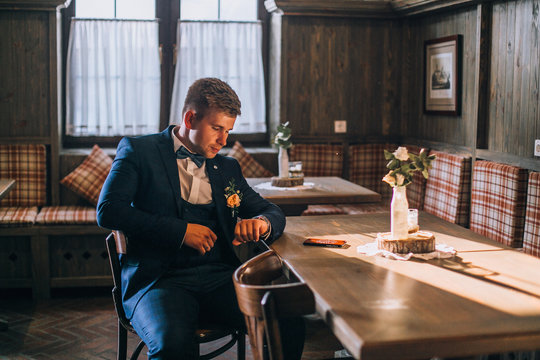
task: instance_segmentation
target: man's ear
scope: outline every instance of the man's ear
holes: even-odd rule
[[[192,129],[193,127],[193,123],[195,120],[195,112],[192,110],[187,110],[183,117],[183,121],[186,128],[188,129]]]

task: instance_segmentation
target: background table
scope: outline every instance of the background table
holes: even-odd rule
[[[15,184],[15,180],[9,179],[0,179],[0,200],[5,197]]]
[[[13,187],[15,183],[15,180],[9,179],[0,179],[0,200],[5,197],[8,193]],[[7,321],[0,319],[0,331],[4,331],[8,329],[8,325]]]
[[[435,233],[436,241],[454,247],[458,254],[452,259],[416,260],[407,261],[391,260],[378,256],[370,257],[356,253],[356,246],[375,241],[377,232],[389,231],[389,213],[359,215],[303,217],[288,217],[284,235],[271,245],[294,274],[307,283],[315,295],[317,311],[352,355],[358,359],[403,359],[476,355],[516,350],[530,350],[540,347],[540,260],[492,241],[471,231],[426,213],[420,213],[419,222],[421,229]],[[303,247],[302,242],[308,237],[346,240],[350,246],[346,248]]]
[[[304,188],[296,190],[284,188],[267,189],[261,188],[257,188],[257,185],[271,182],[271,178],[250,178],[246,179],[249,185],[262,196],[282,208],[286,215],[300,215],[302,211],[306,209],[308,205],[319,204],[371,203],[372,202],[379,202],[381,198],[380,194],[368,189],[338,177],[306,177],[303,182],[306,184],[313,183],[313,188]]]

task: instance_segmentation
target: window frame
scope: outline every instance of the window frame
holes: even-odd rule
[[[176,43],[176,29],[180,16],[180,0],[155,0],[156,6],[156,16],[159,20],[159,40],[161,56],[161,87],[160,110],[160,121],[159,128],[164,129],[168,126],[169,120],[174,78],[174,54]],[[61,10],[62,21],[61,26],[61,57],[60,61],[62,66],[61,77],[61,112],[61,144],[63,148],[88,148],[96,144],[102,147],[116,147],[122,136],[107,137],[103,136],[71,136],[66,134],[66,102],[67,58],[69,38],[72,18],[75,17],[75,4],[77,0],[72,0],[70,6]],[[257,12],[259,21],[261,21],[263,29],[263,49],[262,49],[266,104],[266,115],[267,131],[263,133],[241,134],[230,134],[228,141],[229,147],[237,140],[247,146],[269,146],[269,139],[270,133],[268,123],[269,115],[268,106],[269,102],[268,89],[269,23],[270,14],[265,9],[264,0],[257,0],[258,6]]]

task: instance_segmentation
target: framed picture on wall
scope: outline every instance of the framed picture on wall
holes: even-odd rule
[[[458,116],[461,112],[461,66],[462,56],[461,51],[462,35],[455,35],[424,41],[425,74],[424,89],[424,112],[432,114],[451,115]]]

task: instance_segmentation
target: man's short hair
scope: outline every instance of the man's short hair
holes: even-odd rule
[[[232,117],[241,116],[241,103],[235,91],[225,82],[216,78],[202,78],[195,81],[188,90],[184,104],[182,114],[185,114],[188,109],[193,109],[199,117],[204,117],[207,110],[215,110],[223,112]]]

